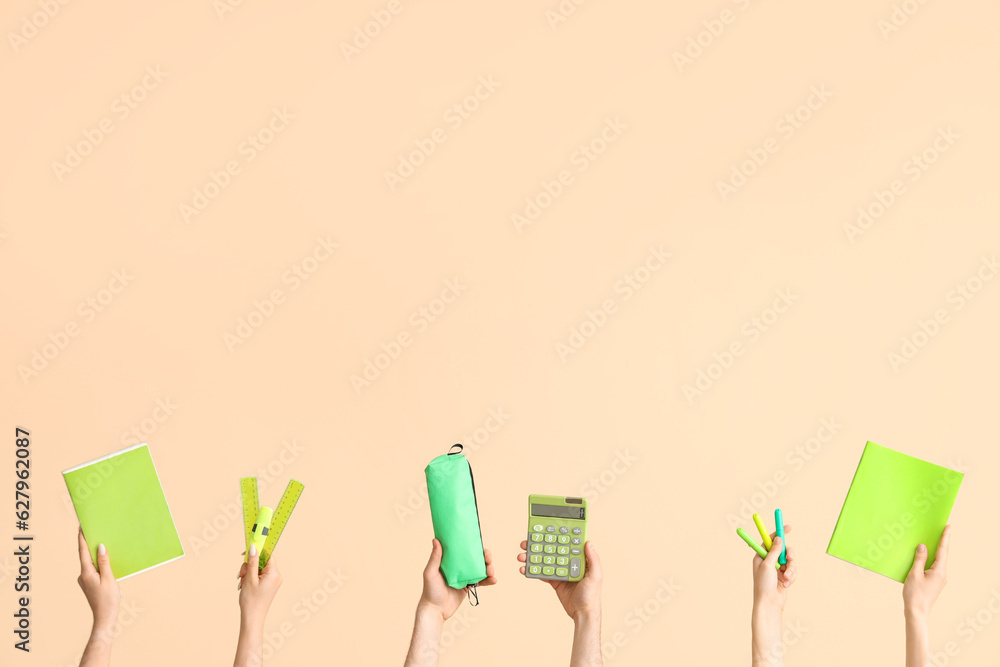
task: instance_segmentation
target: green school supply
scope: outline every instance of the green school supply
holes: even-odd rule
[[[115,578],[120,580],[182,557],[184,552],[147,445],[142,443],[66,470],[62,473],[96,567],[98,545],[102,543],[106,546]]]
[[[458,589],[470,587],[470,595],[476,595],[476,585],[487,576],[485,558],[474,483],[471,467],[462,451],[462,445],[456,444],[449,453],[435,458],[425,468],[428,497],[435,537],[440,541],[443,551],[440,569],[448,586]]]
[[[964,474],[901,453],[868,441],[865,448],[829,544],[827,553],[901,582],[905,581],[913,562],[916,546],[922,542],[928,549],[927,567],[932,566],[943,528],[947,523],[963,479]]]
[[[558,581],[579,581],[584,577],[586,559],[583,552],[587,539],[587,502],[586,498],[539,495],[531,494],[528,503],[528,545],[525,577]]]
[[[270,558],[304,489],[304,485],[293,478],[288,482],[276,508],[261,507],[259,503],[257,477],[240,478],[241,501],[243,510],[245,545],[244,563],[248,561],[251,544],[257,543],[259,556],[258,569],[263,569]]]

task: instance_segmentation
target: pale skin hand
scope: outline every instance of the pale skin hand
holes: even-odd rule
[[[753,574],[754,584],[752,618],[751,624],[752,634],[752,667],[781,667],[783,663],[781,632],[782,615],[789,591],[797,576],[793,549],[786,547],[786,563],[776,570],[776,566],[784,542],[772,532],[772,545],[766,558],[762,559],[758,554],[753,557]],[[791,531],[791,526],[786,524],[783,530],[787,536]]]
[[[273,555],[263,570],[259,570],[259,557],[255,545],[251,545],[248,561],[242,564],[239,574],[239,602],[241,613],[241,623],[234,667],[260,667],[263,662],[263,633],[266,614],[281,584],[282,580]]]
[[[98,544],[98,568],[92,561],[88,545],[81,529],[78,533],[78,543],[81,571],[78,582],[87,599],[93,613],[93,622],[91,634],[81,660],[80,667],[107,667],[110,663],[111,646],[118,615],[122,594],[112,571],[109,554],[103,544]]]
[[[586,559],[584,577],[578,582],[553,581],[545,580],[554,590],[565,611],[574,620],[574,636],[570,667],[599,667],[603,664],[600,635],[601,623],[601,588],[603,580],[603,572],[600,559],[592,542],[588,541],[583,550]],[[527,563],[527,540],[520,543],[521,552],[517,558],[520,563]],[[525,575],[525,565],[519,567],[521,575]]]
[[[912,566],[903,586],[904,613],[906,628],[906,667],[925,667],[928,663],[930,652],[930,642],[928,628],[929,615],[934,604],[947,582],[947,564],[950,541],[950,526],[945,526],[936,554],[934,563],[930,569],[925,569],[928,554],[926,545],[922,544],[917,546]]]
[[[466,599],[468,594],[465,589],[455,589],[448,586],[440,570],[443,549],[441,543],[433,538],[431,555],[423,572],[423,589],[416,611],[414,629],[404,667],[435,667],[438,663],[441,634],[444,622],[454,614]],[[497,584],[491,551],[484,549],[487,577],[479,582],[478,586],[487,586]]]

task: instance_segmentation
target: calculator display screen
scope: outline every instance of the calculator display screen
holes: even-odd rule
[[[585,519],[585,508],[558,505],[536,504],[531,504],[531,514],[535,516],[572,519]]]

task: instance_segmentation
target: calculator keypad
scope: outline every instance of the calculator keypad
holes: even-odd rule
[[[579,527],[546,523],[531,523],[528,542],[528,560],[526,572],[531,576],[553,579],[569,579],[579,577],[583,563],[582,556],[583,529]]]

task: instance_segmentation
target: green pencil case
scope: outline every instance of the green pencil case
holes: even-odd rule
[[[455,444],[447,454],[436,457],[425,468],[428,496],[435,537],[440,541],[443,551],[440,569],[448,586],[458,589],[470,587],[470,595],[476,595],[476,585],[487,576],[483,544],[473,477],[471,467],[462,450],[462,444]]]

